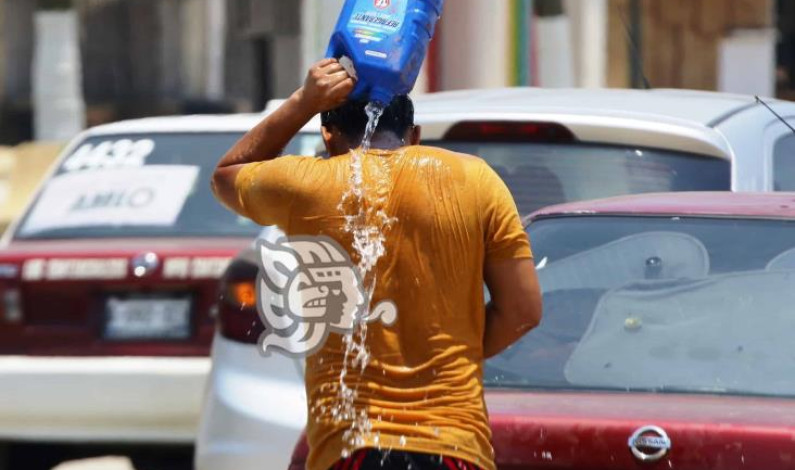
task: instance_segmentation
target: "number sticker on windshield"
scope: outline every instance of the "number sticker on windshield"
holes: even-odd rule
[[[69,172],[87,169],[102,169],[117,168],[140,167],[144,166],[147,157],[152,154],[155,148],[155,142],[150,139],[133,140],[127,139],[112,141],[104,141],[95,145],[88,143],[82,145],[71,155],[67,158],[62,167],[63,171]]]
[[[132,169],[109,169],[97,171],[61,174],[50,180],[40,198],[20,232],[24,234],[33,234],[56,229],[96,226],[169,226],[174,224],[196,181],[199,168],[194,166],[178,166],[154,165]]]

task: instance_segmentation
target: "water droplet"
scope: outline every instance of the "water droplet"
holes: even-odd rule
[[[405,436],[401,436],[399,442],[401,446],[401,447],[405,447],[407,442],[407,441]]]

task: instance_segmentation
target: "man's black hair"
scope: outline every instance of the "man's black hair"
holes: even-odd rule
[[[368,101],[357,99],[349,101],[337,108],[321,114],[321,124],[329,129],[336,129],[351,142],[357,142],[361,140],[368,122],[368,117],[365,111]],[[403,137],[406,131],[414,125],[414,108],[412,100],[406,95],[398,95],[385,109],[377,125],[376,133],[387,132],[392,132],[399,138]]]

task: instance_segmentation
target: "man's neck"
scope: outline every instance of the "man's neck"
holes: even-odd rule
[[[391,133],[378,133],[371,138],[370,147],[371,149],[388,150],[392,150],[397,149],[404,146],[405,142],[401,139]]]

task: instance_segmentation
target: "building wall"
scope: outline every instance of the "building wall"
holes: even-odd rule
[[[312,64],[324,57],[332,34],[336,25],[344,0],[301,0],[302,6],[301,16],[302,42],[302,70],[308,70]]]
[[[343,0],[72,0],[80,19],[84,92],[89,126],[121,118],[193,112],[257,111],[271,98],[284,98],[301,84],[307,67],[323,55]],[[427,69],[431,76],[420,78],[416,91],[534,84],[544,86],[630,86],[630,66],[635,55],[630,53],[623,22],[629,22],[629,0],[539,0],[448,0],[439,27],[442,33],[435,39],[433,63]],[[642,38],[638,58],[643,59],[644,69],[653,86],[710,89],[718,87],[718,45],[733,29],[773,27],[773,0],[637,0],[641,7]],[[0,143],[31,136],[31,70],[35,0],[0,0]],[[541,30],[545,19],[560,27],[569,42],[548,37]],[[563,63],[569,71],[552,80],[543,77]]]
[[[5,6],[6,0],[0,0],[0,105],[2,104],[5,93],[5,74],[6,68],[5,63],[6,57],[4,35],[5,11]]]
[[[82,95],[81,64],[78,33],[77,16],[73,10],[38,10],[35,15],[35,44],[33,68],[33,88],[34,140],[60,142],[67,141],[82,130],[85,124],[84,100]]]
[[[161,114],[177,111],[176,106],[172,101],[181,94],[183,82],[180,72],[179,0],[159,0],[155,2],[140,2],[124,0],[80,0],[76,4],[81,26],[81,54],[83,58],[83,86],[88,107],[88,124],[92,125],[112,120],[149,114]]]
[[[23,103],[29,101],[31,90],[31,76],[30,65],[33,54],[33,14],[36,3],[29,0],[0,0],[0,9],[2,17],[0,27],[0,45],[2,45],[3,69],[3,85],[2,96],[6,102],[15,103]]]
[[[163,114],[247,111],[259,108],[262,102],[295,85],[298,67],[295,58],[300,56],[297,43],[299,35],[298,7],[273,0],[75,0],[81,19],[86,97],[89,108],[89,125],[124,118]],[[288,57],[290,61],[274,64],[280,57]]]
[[[46,174],[62,149],[62,144],[44,143],[28,143],[13,147],[0,147],[0,235],[13,220],[19,217],[37,188],[41,180]]]
[[[647,77],[652,86],[658,88],[682,88],[716,90],[718,85],[718,54],[720,43],[732,30],[741,29],[768,28],[773,26],[774,10],[774,0],[638,0],[640,4],[642,38],[639,53]],[[632,58],[625,28],[630,22],[630,0],[609,0],[608,85],[614,87],[630,87],[630,66]]]
[[[439,81],[441,90],[450,90],[466,88],[485,88],[508,86],[509,58],[509,1],[458,0],[446,1],[441,23],[440,50],[439,49],[440,73]]]
[[[263,109],[269,99],[285,98],[299,86],[302,80],[301,10],[302,2],[278,0],[229,0],[227,4],[227,19],[225,81],[226,95],[238,111],[254,111]]]
[[[31,66],[33,55],[33,15],[35,2],[28,0],[0,0],[0,144],[16,142],[32,138],[31,87]]]
[[[567,14],[571,19],[571,29],[572,59],[576,86],[588,88],[599,88],[607,85],[607,36],[608,6],[609,0],[590,0],[586,1],[574,0],[566,0],[565,5]]]

